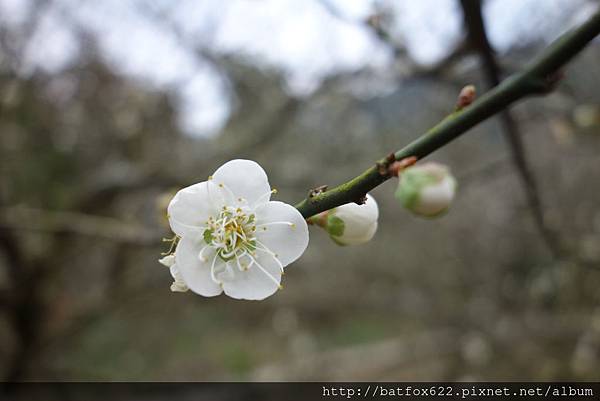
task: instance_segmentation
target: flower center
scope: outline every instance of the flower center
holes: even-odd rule
[[[204,255],[209,248],[215,251],[210,267],[210,273],[212,281],[222,286],[224,278],[231,279],[236,265],[239,272],[246,272],[254,266],[263,273],[281,289],[280,279],[273,273],[268,270],[257,260],[261,257],[256,252],[262,253],[264,257],[272,258],[277,265],[282,276],[284,267],[278,255],[271,250],[255,236],[258,227],[262,232],[267,230],[268,226],[285,225],[293,229],[297,228],[294,223],[285,221],[278,221],[256,224],[256,216],[243,198],[237,198],[238,202],[244,204],[237,207],[224,205],[215,218],[210,216],[204,227],[203,238],[206,245],[199,251],[198,258],[204,263],[209,261]],[[254,203],[259,203],[277,191],[272,190],[257,199]],[[218,258],[224,261],[224,266],[216,263]],[[218,184],[220,188],[224,188],[232,194],[223,184]]]
[[[227,261],[233,259],[238,251],[246,251],[251,254],[256,248],[256,241],[255,234],[256,230],[255,215],[250,213],[244,208],[236,208],[229,206],[224,206],[216,218],[210,217],[203,235],[205,243],[216,249],[216,253],[222,260]]]

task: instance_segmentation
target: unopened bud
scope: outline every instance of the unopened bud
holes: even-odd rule
[[[410,167],[401,173],[398,187],[395,193],[395,197],[399,200],[402,205],[414,213],[426,217],[435,217],[444,213],[450,205],[454,197],[456,188],[456,181],[447,167],[438,163],[430,162]]]
[[[378,224],[378,205],[373,197],[367,194],[365,203],[360,205],[353,203],[346,204],[333,209],[327,212],[327,217],[324,227],[335,242],[340,245],[356,245],[365,243],[371,240],[376,232]]]

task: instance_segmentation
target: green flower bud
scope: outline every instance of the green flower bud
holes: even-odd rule
[[[454,197],[456,188],[456,181],[447,167],[438,163],[430,162],[408,168],[401,173],[398,187],[395,193],[395,196],[403,206],[418,215],[429,217],[436,217],[446,212]]]
[[[378,221],[378,206],[373,196],[367,195],[366,203],[360,205],[353,203],[346,204],[328,211],[326,217],[324,227],[334,241],[339,245],[355,245],[365,243],[372,239],[377,229]]]

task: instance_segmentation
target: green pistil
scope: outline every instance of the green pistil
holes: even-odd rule
[[[206,229],[203,234],[204,241],[209,245],[212,243],[213,237],[213,230],[211,229]]]

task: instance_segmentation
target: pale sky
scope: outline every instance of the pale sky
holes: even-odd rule
[[[386,69],[392,61],[389,49],[359,22],[371,13],[377,5],[393,9],[397,22],[393,29],[394,36],[402,39],[414,59],[423,64],[433,63],[452,49],[452,44],[461,37],[461,15],[457,0],[327,0],[343,17],[334,16],[317,0],[179,0],[175,8],[171,0],[54,0],[55,5],[44,17],[27,51],[25,75],[37,67],[52,72],[61,70],[77,57],[78,42],[65,16],[95,33],[104,59],[120,73],[158,88],[169,88],[178,95],[180,124],[189,135],[212,135],[222,127],[230,111],[225,82],[219,72],[193,54],[178,38],[173,27],[193,42],[217,52],[242,54],[258,64],[279,68],[284,74],[291,91],[300,95],[310,93],[325,76],[341,71],[351,71],[365,68]],[[490,37],[495,48],[501,52],[523,39],[524,34],[548,41],[592,13],[594,7],[584,0],[487,0],[484,10]],[[0,0],[0,24],[18,25],[27,15],[32,0]],[[575,14],[565,17],[564,9],[578,9]]]

